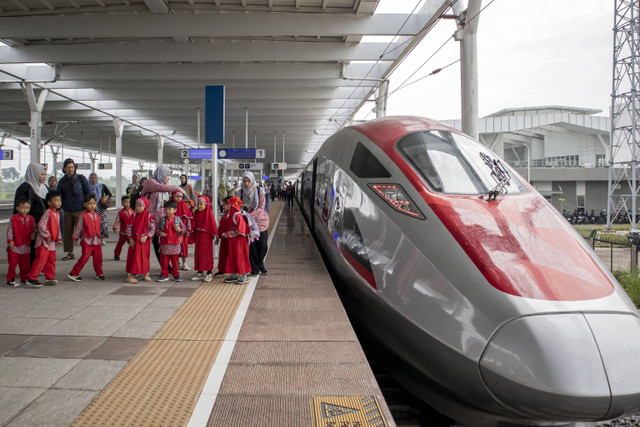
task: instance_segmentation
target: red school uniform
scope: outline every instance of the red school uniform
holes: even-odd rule
[[[119,225],[120,229],[119,238],[114,251],[114,256],[119,258],[123,245],[128,241],[127,231],[126,233],[127,227],[133,223],[134,212],[132,208],[126,209],[122,208],[119,212],[114,223],[113,228],[113,232],[117,231]]]
[[[219,257],[218,271],[227,274],[245,274],[250,272],[251,268],[249,260],[249,242],[247,236],[250,231],[249,227],[239,210],[237,206],[231,205],[231,209],[229,213],[225,214],[220,221],[219,234],[222,238]],[[230,202],[237,198],[235,196]]]
[[[38,233],[36,240],[36,257],[29,271],[28,278],[30,280],[36,281],[39,274],[43,271],[46,280],[55,280],[55,260],[56,253],[55,246],[56,242],[61,241],[62,237],[60,231],[60,216],[59,212],[49,207],[44,213],[39,222],[37,227]],[[47,242],[50,237],[51,241]]]
[[[206,205],[203,211],[196,210],[194,222],[195,238],[194,269],[199,272],[213,270],[214,265],[213,242],[213,238],[218,235],[218,232],[211,206],[208,198],[202,196],[198,199],[203,201]]]
[[[30,215],[25,215],[15,214],[10,220],[7,230],[7,244],[13,242],[13,247],[7,246],[7,253],[9,265],[7,275],[7,282],[12,282],[15,278],[16,265],[20,267],[20,279],[23,283],[27,278],[30,266],[30,249],[31,235],[36,232],[35,219]]]
[[[141,196],[136,203],[141,203],[145,206],[145,210],[141,213],[135,213],[132,225],[126,229],[128,237],[134,241],[134,246],[128,249],[126,265],[126,273],[134,275],[141,274],[145,275],[149,273],[150,265],[150,254],[151,240],[155,231],[155,221],[152,215],[146,209],[149,205],[149,200]],[[147,239],[143,244],[140,240],[143,236],[147,236]]]
[[[160,251],[161,276],[167,277],[169,273],[169,264],[171,264],[171,275],[175,277],[179,276],[178,266],[180,254],[182,250],[182,241],[181,237],[185,232],[185,226],[179,218],[175,215],[171,217],[166,216],[162,218],[159,226],[158,233],[163,232],[167,235],[160,238],[159,244],[160,246],[159,253]],[[175,230],[176,226],[180,228],[180,233]]]
[[[84,211],[82,214],[74,231],[73,236],[74,241],[78,240],[82,233],[82,239],[80,243],[82,248],[82,254],[80,258],[74,266],[70,274],[73,276],[78,276],[83,267],[88,261],[90,257],[93,257],[93,264],[94,270],[97,276],[103,275],[102,264],[102,255],[101,236],[100,229],[101,219],[100,215],[95,212]]]
[[[193,232],[193,215],[190,209],[188,204],[182,199],[179,203],[175,214],[176,217],[180,218],[186,229],[185,231],[189,233]],[[188,257],[188,247],[189,243],[194,243],[189,241],[189,235],[187,237],[185,232],[181,239],[181,257]],[[177,193],[173,193],[174,196]]]

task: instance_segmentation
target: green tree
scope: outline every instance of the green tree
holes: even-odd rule
[[[15,167],[11,167],[7,168],[2,168],[1,171],[1,175],[3,180],[8,181],[15,181],[19,179],[20,175],[18,171],[17,171]]]

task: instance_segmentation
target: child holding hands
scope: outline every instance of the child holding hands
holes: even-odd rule
[[[56,191],[50,191],[46,196],[46,201],[49,207],[45,212],[38,223],[36,241],[35,245],[36,249],[36,257],[31,267],[25,284],[30,287],[39,287],[43,285],[36,279],[40,273],[44,272],[46,285],[55,285],[57,282],[55,278],[56,245],[62,246],[62,238],[60,230],[60,215],[58,211],[61,206],[61,195]]]
[[[198,273],[190,280],[199,281],[197,280],[212,281],[213,257],[213,239],[217,237],[218,232],[211,206],[208,197],[200,196],[197,200],[197,206],[195,214],[195,241],[194,268]],[[206,270],[206,276],[203,274]]]
[[[169,264],[171,264],[171,274],[175,282],[182,282],[178,269],[180,253],[182,249],[181,246],[180,236],[184,234],[186,230],[184,225],[180,218],[175,215],[177,208],[177,202],[170,200],[164,204],[164,211],[165,215],[161,218],[157,233],[160,238],[160,253],[161,275],[155,280],[160,282],[168,280],[169,270]]]
[[[114,251],[114,260],[119,260],[122,248],[125,242],[127,242],[128,238],[126,231],[128,226],[133,223],[134,211],[130,207],[130,197],[125,195],[121,198],[122,208],[119,212],[113,225],[113,230],[115,233],[118,229],[118,225],[120,228],[119,238]]]
[[[128,283],[138,283],[133,275],[144,275],[144,281],[148,282],[152,281],[149,275],[150,263],[150,255],[151,239],[154,235],[156,226],[153,216],[146,210],[149,205],[149,200],[144,197],[139,197],[136,202],[133,223],[127,226],[126,233],[128,238],[129,246],[126,264],[126,271],[129,275],[125,281]]]

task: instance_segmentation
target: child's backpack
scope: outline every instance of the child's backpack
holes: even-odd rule
[[[238,213],[240,213],[246,222],[250,229],[249,238],[251,242],[258,240],[260,236],[260,231],[258,226],[254,218],[244,210],[242,210]]]
[[[160,230],[164,230],[165,220],[166,217],[164,215],[160,220]],[[174,222],[175,226],[180,226],[180,221],[178,217],[174,215]]]

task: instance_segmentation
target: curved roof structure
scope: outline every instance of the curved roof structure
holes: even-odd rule
[[[113,118],[124,119],[124,156],[156,161],[155,133],[172,134],[165,137],[165,162],[177,162],[179,147],[198,147],[198,134],[204,142],[205,85],[226,86],[226,142],[243,148],[246,136],[250,147],[266,148],[268,159],[273,159],[274,133],[278,140],[278,156],[285,138],[288,163],[304,162],[307,152],[347,122],[447,9],[447,0],[429,0],[418,14],[374,15],[379,0],[0,0],[0,38],[7,46],[0,47],[0,129],[28,140],[30,112],[24,88],[30,84],[37,99],[41,91],[48,90],[42,114],[44,142],[55,135],[52,144],[64,142],[98,150],[114,132]],[[244,136],[247,114],[249,133]],[[198,110],[202,117],[198,128]]]

